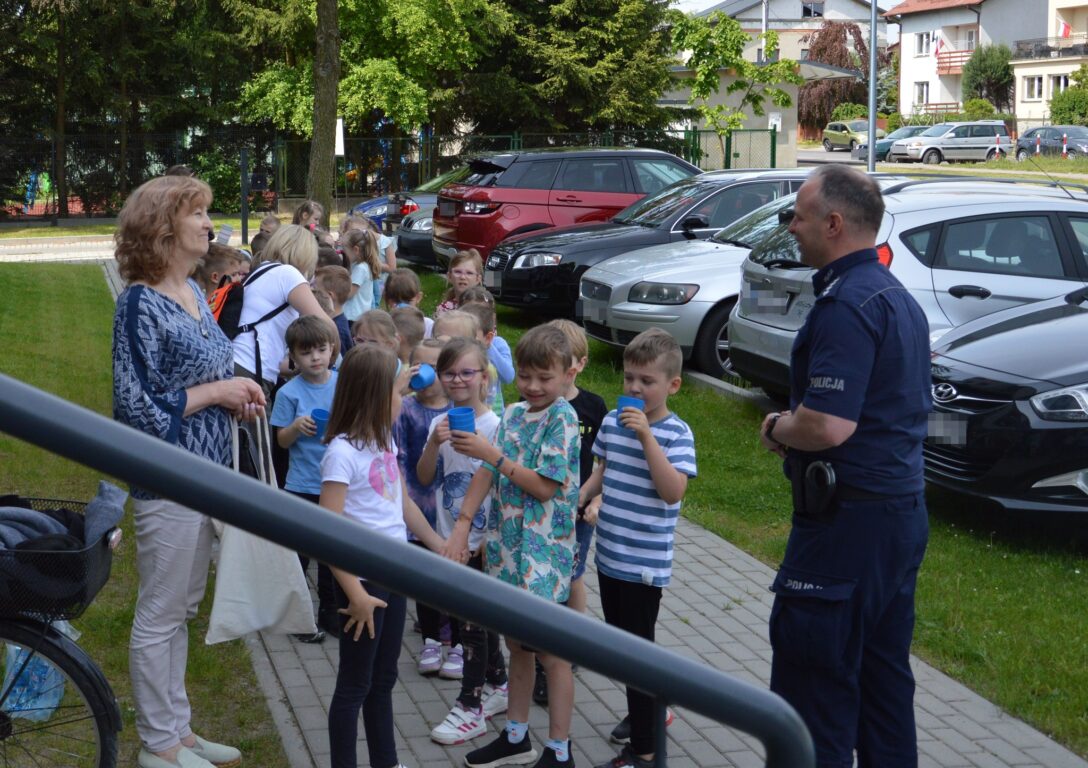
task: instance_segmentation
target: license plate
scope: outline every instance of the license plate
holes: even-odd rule
[[[933,444],[963,447],[967,445],[967,430],[968,422],[966,417],[960,414],[936,411],[930,413],[928,419],[928,429],[927,440]]]
[[[784,314],[788,312],[791,294],[787,291],[779,289],[758,286],[745,280],[742,284],[741,309],[746,314]]]
[[[497,289],[502,287],[502,273],[497,271],[489,270],[485,270],[483,278],[484,287]]]
[[[607,312],[606,307],[594,302],[588,302],[581,299],[576,302],[576,317],[580,320],[601,324],[605,323]]]
[[[439,215],[446,217],[451,217],[456,215],[457,209],[457,201],[440,199],[438,206]]]

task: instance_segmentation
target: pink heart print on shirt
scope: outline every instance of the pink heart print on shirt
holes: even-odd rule
[[[375,457],[370,466],[369,473],[369,481],[373,490],[387,500],[393,500],[396,496],[396,487],[399,482],[399,472],[396,457],[391,452],[385,452],[379,456]]]

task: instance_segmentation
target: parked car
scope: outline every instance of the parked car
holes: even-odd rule
[[[438,191],[446,184],[464,177],[468,175],[468,166],[459,167],[426,182],[413,190],[378,196],[361,201],[350,209],[349,214],[363,216],[373,220],[387,232],[392,232],[403,215],[418,210],[423,206],[435,206]]]
[[[774,201],[737,221],[706,241],[681,241],[638,250],[608,259],[586,271],[580,283],[579,319],[590,336],[616,346],[625,346],[640,332],[655,326],[667,330],[680,344],[684,358],[706,373],[719,376],[725,371],[730,351],[727,323],[740,286],[740,269],[751,245],[760,241],[777,226],[779,210],[792,206],[793,196],[782,194]]]
[[[509,236],[561,225],[608,220],[635,201],[652,194],[677,181],[700,172],[696,166],[665,152],[648,149],[565,149],[504,153],[470,160],[471,175],[440,190],[433,226],[433,247],[441,265],[459,250],[474,248],[486,259],[495,245]]]
[[[875,142],[875,162],[883,162],[887,160],[890,147],[898,140],[913,137],[927,130],[929,126],[915,125],[913,126],[902,126]],[[869,143],[865,142],[854,148],[851,154],[853,158],[864,161],[868,161],[868,153]]]
[[[568,316],[574,315],[579,282],[585,270],[615,256],[650,246],[705,238],[769,201],[798,188],[808,174],[808,169],[713,171],[686,178],[634,203],[608,221],[573,225],[510,237],[496,246],[485,263],[484,282],[500,303]]]
[[[877,239],[879,256],[923,307],[934,339],[949,329],[999,310],[1065,294],[1085,284],[1088,274],[1088,195],[1075,196],[1054,186],[947,178],[904,181],[882,180],[886,211]],[[811,268],[801,262],[796,242],[784,221],[755,247],[744,262],[741,295],[729,323],[730,363],[734,371],[778,397],[789,395],[788,365],[793,339],[814,302]]]
[[[987,498],[1007,509],[1037,512],[1084,512],[1088,507],[1088,289],[1080,288],[1063,297],[1005,310],[965,324],[941,338],[932,358],[934,412],[924,450],[926,478],[932,483],[970,496]]]
[[[1074,158],[1078,155],[1088,157],[1088,128],[1076,125],[1058,125],[1037,128],[1027,131],[1018,138],[1016,146],[1016,160],[1023,162],[1036,153],[1037,143],[1040,155],[1061,155],[1064,135],[1068,158]]]
[[[888,160],[894,162],[921,162],[929,164],[938,164],[942,162],[983,161],[992,160],[1000,155],[1009,156],[1014,148],[1005,123],[1000,120],[981,120],[972,122],[954,122],[937,124],[913,137],[897,140],[889,151]]]
[[[848,121],[835,121],[828,123],[822,133],[822,143],[824,150],[829,152],[835,149],[846,149],[852,151],[858,145],[868,143],[868,119],[859,119]],[[877,128],[876,133],[878,139],[885,137],[885,130]]]

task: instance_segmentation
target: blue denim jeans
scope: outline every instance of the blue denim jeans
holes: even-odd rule
[[[362,709],[370,767],[375,768],[392,768],[399,765],[395,740],[392,701],[392,691],[397,679],[397,665],[401,648],[406,609],[406,598],[373,584],[366,583],[368,593],[387,602],[387,607],[374,612],[375,636],[372,640],[364,629],[358,641],[354,640],[354,625],[351,632],[342,632],[339,642],[339,667],[336,684],[328,715],[331,762],[332,768],[357,768],[356,747],[359,713]],[[338,607],[345,608],[349,602],[337,583],[336,596]],[[341,614],[341,628],[347,617]]]

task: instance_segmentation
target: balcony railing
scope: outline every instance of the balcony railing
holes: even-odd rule
[[[1014,42],[1013,59],[1041,59],[1071,56],[1081,56],[1088,55],[1088,33],[1079,33],[1064,37],[1055,37],[1018,40]]]
[[[961,107],[959,102],[931,102],[924,104],[916,104],[915,109],[920,112],[927,114],[941,115],[952,113],[957,113],[961,111]]]
[[[970,59],[974,52],[973,50],[953,50],[941,52],[937,56],[937,75],[951,75],[962,74],[964,64]]]

